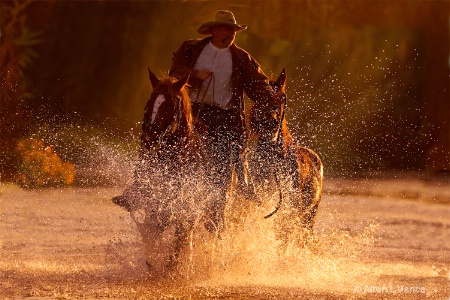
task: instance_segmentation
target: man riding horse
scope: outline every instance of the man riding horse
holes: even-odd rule
[[[268,77],[264,74],[258,62],[247,52],[234,44],[236,32],[247,29],[247,25],[238,25],[231,11],[223,10],[217,10],[214,16],[214,20],[202,24],[198,29],[198,33],[209,36],[203,39],[194,39],[186,40],[173,54],[172,65],[168,75],[179,78],[191,73],[188,83],[191,87],[190,97],[197,130],[204,133],[205,142],[211,154],[212,163],[209,171],[213,185],[213,189],[218,193],[208,208],[207,215],[209,219],[205,224],[206,229],[211,232],[221,231],[223,224],[226,192],[232,178],[232,171],[241,153],[245,149],[247,141],[246,127],[244,113],[244,92],[256,105],[266,107],[277,107],[287,95],[282,91],[276,92],[269,83]]]

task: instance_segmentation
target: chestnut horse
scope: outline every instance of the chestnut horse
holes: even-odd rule
[[[292,222],[294,218],[301,229],[312,230],[321,200],[323,176],[323,167],[320,157],[312,150],[297,144],[294,140],[288,128],[285,115],[286,101],[274,110],[272,107],[253,107],[250,113],[250,136],[257,136],[257,143],[250,160],[250,170],[253,182],[261,191],[261,187],[267,186],[267,182],[272,182],[278,189],[280,197],[279,202],[274,210],[266,218],[275,214],[281,206],[290,209],[292,213],[281,230],[287,231],[292,230]],[[286,82],[286,74],[284,68],[278,79],[271,84],[275,90],[285,90]]]
[[[149,76],[153,91],[146,104],[142,126],[141,142],[139,157],[132,184],[124,191],[123,195],[113,198],[113,202],[123,207],[129,211],[142,236],[146,250],[148,267],[157,275],[166,276],[174,271],[182,253],[187,246],[189,234],[204,208],[202,199],[205,194],[202,184],[202,164],[200,160],[201,148],[196,134],[194,130],[190,99],[185,88],[189,75],[179,79],[168,77],[160,80],[149,70]]]

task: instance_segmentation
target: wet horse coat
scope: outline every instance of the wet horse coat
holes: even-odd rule
[[[257,136],[257,143],[250,160],[250,170],[255,186],[260,188],[270,182],[274,185],[278,185],[281,194],[281,180],[288,183],[287,189],[282,194],[279,205],[283,205],[291,210],[290,218],[297,220],[301,229],[312,230],[322,196],[323,166],[320,157],[312,150],[295,143],[288,129],[284,111],[286,105],[282,104],[275,111],[270,107],[260,107],[251,109],[250,120],[251,135]],[[272,83],[274,88],[285,90],[286,77],[284,69],[278,80]],[[285,227],[292,226],[292,221],[288,219]]]
[[[113,202],[124,207],[130,212],[143,238],[146,249],[149,267],[158,274],[166,275],[177,265],[180,255],[187,244],[188,236],[197,220],[201,217],[204,203],[201,196],[205,194],[202,184],[202,164],[200,160],[201,148],[200,142],[194,130],[190,100],[185,89],[188,76],[178,79],[169,77],[159,80],[149,69],[149,76],[153,91],[146,105],[142,124],[141,145],[132,185],[125,190],[122,196],[113,198]]]

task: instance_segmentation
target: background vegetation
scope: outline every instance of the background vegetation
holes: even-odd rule
[[[49,1],[1,0],[1,114],[0,119],[2,180],[12,180],[19,170],[21,156],[16,150],[18,140],[39,135],[64,160],[80,160],[83,151],[76,147],[67,147],[70,139],[66,134],[63,146],[43,131],[67,130],[73,141],[84,140],[90,148],[91,138],[84,138],[87,132],[93,135],[107,135],[108,146],[133,149],[129,144],[118,146],[123,137],[139,134],[143,109],[150,90],[146,72],[147,65],[158,74],[166,73],[171,64],[171,54],[186,38],[200,38],[196,31],[200,24],[211,19],[215,9],[232,9],[239,23],[248,25],[248,30],[238,33],[236,44],[250,52],[261,64],[265,73],[277,76],[285,66],[288,74],[289,121],[298,141],[315,150],[323,157],[328,173],[394,170],[448,170],[450,165],[449,40],[449,1],[263,1]]]

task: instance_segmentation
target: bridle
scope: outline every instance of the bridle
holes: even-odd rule
[[[284,101],[282,106],[279,107],[281,116],[277,125],[277,129],[274,136],[272,140],[275,144],[278,144],[280,141],[280,134],[282,130],[283,122],[285,117],[285,113],[287,105],[287,97],[284,97]],[[275,91],[278,91],[278,88],[275,88]]]
[[[280,134],[282,130],[282,127],[285,116],[285,113],[287,105],[287,98],[285,95],[283,106],[280,106],[281,113],[281,117],[280,117],[277,130],[275,135],[271,142],[274,143],[275,148],[276,147],[280,147],[282,145],[279,145],[280,141]],[[276,184],[278,188],[279,196],[279,200],[275,208],[272,212],[265,216],[264,217],[265,219],[269,218],[275,214],[280,208],[282,204],[283,200],[282,192],[278,176],[277,177],[277,172],[278,171],[274,170],[274,175]]]
[[[175,113],[172,120],[171,124],[160,134],[157,140],[158,142],[153,147],[156,152],[161,149],[163,145],[167,142],[169,136],[173,134],[178,128],[181,121],[182,116],[182,112],[181,105],[182,99],[181,95],[174,95],[151,92],[151,98],[154,94],[155,95],[157,96],[162,95],[166,97],[170,97],[172,102],[176,102],[177,104],[175,107],[176,112]],[[173,101],[175,97],[177,101]]]

